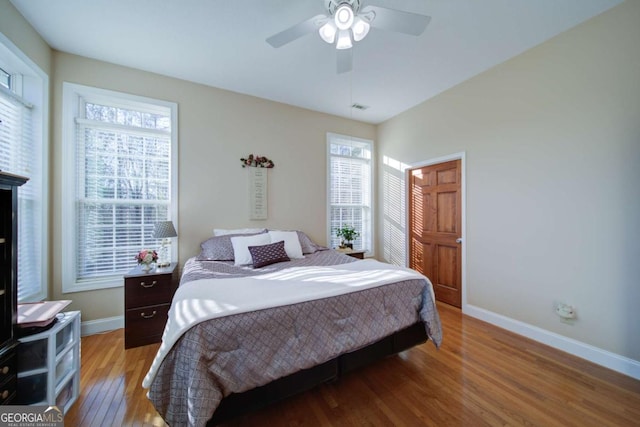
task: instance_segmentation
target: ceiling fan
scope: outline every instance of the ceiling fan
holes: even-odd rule
[[[431,18],[429,16],[368,4],[361,8],[361,0],[323,0],[327,14],[320,14],[299,23],[266,39],[271,46],[278,48],[316,30],[322,39],[329,44],[335,43],[337,51],[337,73],[352,71],[352,54],[351,50],[353,43],[362,40],[368,33],[371,27],[417,36],[423,33]]]

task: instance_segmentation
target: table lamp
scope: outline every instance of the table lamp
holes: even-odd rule
[[[154,234],[154,238],[158,239],[162,239],[162,243],[159,252],[157,266],[160,267],[165,267],[169,265],[171,261],[170,256],[169,247],[171,243],[171,237],[177,237],[177,233],[172,222],[173,221],[160,221],[155,224]]]

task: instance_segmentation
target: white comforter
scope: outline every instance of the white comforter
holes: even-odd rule
[[[405,280],[424,279],[429,283],[432,299],[435,301],[431,284],[426,277],[412,270],[372,260],[364,260],[335,266],[309,267],[297,267],[257,276],[228,279],[205,279],[189,282],[179,287],[174,296],[167,323],[163,335],[161,346],[142,384],[144,388],[149,388],[163,360],[176,342],[188,329],[201,322],[220,317],[345,294]]]

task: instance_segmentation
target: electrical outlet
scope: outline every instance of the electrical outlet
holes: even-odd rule
[[[558,303],[555,310],[557,315],[560,317],[562,321],[566,323],[570,323],[571,321],[575,320],[576,316],[576,311],[574,307],[570,305],[563,303]]]

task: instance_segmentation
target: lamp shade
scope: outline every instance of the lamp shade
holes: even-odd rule
[[[347,30],[340,30],[338,34],[338,39],[336,45],[336,49],[348,49],[352,47],[352,44],[350,32]]]
[[[154,234],[154,238],[167,238],[176,237],[177,233],[172,222],[173,221],[160,221],[155,224]]]
[[[333,21],[328,21],[319,29],[319,33],[322,39],[326,42],[330,44],[334,43],[336,36],[337,29]]]
[[[354,41],[359,41],[363,39],[368,33],[370,28],[370,24],[364,19],[357,16],[351,29],[353,34]]]
[[[344,3],[339,6],[336,10],[334,16],[335,25],[341,30],[346,30],[350,28],[353,23],[354,19],[354,12],[352,8],[349,4]]]

